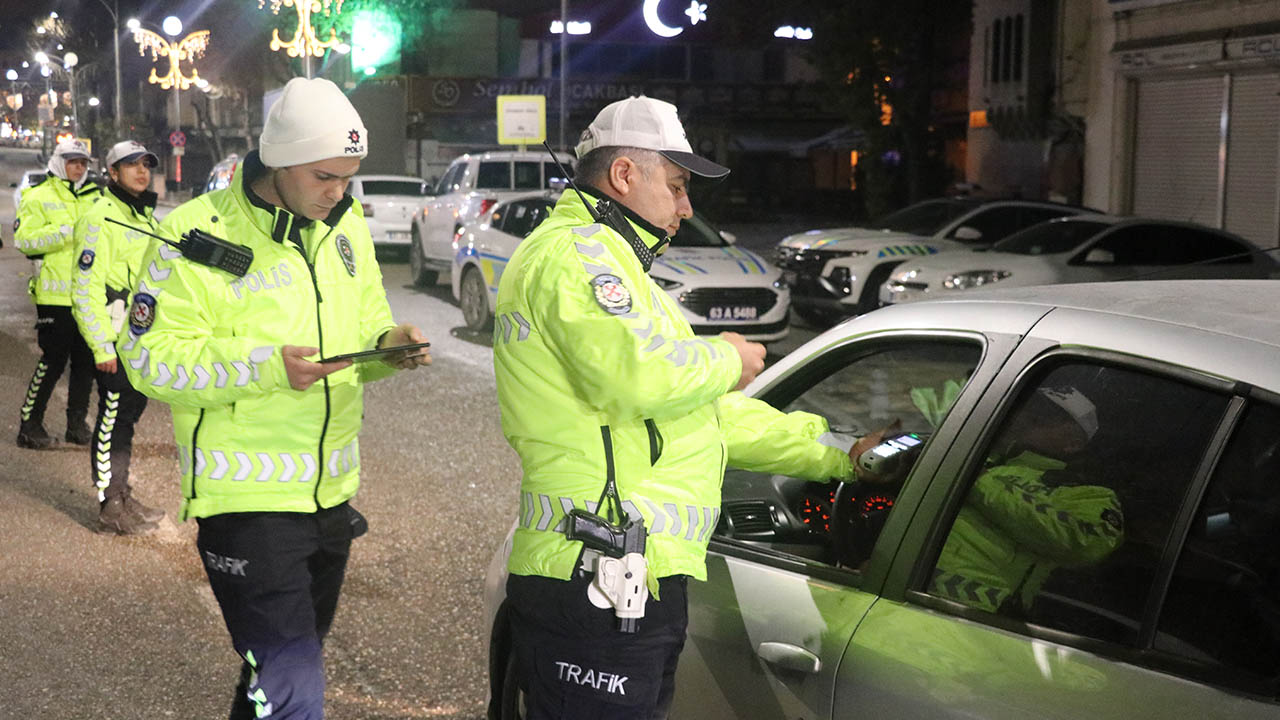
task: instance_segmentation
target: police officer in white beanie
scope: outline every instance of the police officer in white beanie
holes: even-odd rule
[[[349,503],[359,485],[363,383],[430,362],[429,355],[400,352],[372,362],[318,362],[334,355],[424,341],[419,329],[393,322],[366,222],[345,189],[367,153],[368,135],[358,113],[336,85],[326,79],[290,79],[268,114],[257,151],[248,154],[227,188],[201,196],[170,212],[160,227],[175,237],[195,228],[253,249],[253,262],[243,277],[191,261],[166,245],[156,244],[137,283],[119,355],[135,387],[171,406],[182,471],[179,519],[197,518],[197,548],[243,668],[229,717],[322,718],[324,678],[321,645],[335,614],[351,541],[366,530],[364,519]]]

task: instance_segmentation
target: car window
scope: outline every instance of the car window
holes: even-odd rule
[[[994,245],[993,250],[1024,255],[1045,255],[1069,252],[1091,237],[1110,227],[1105,223],[1072,220],[1060,222],[1046,221],[1017,232]]]
[[[1226,407],[1226,398],[1198,386],[1140,371],[1089,362],[1069,362],[1050,367],[1025,385],[971,473],[926,585],[928,594],[985,612],[1091,638],[1132,645],[1138,639],[1144,608],[1185,494],[1209,440]]]
[[[540,162],[528,161],[518,161],[513,163],[514,169],[514,188],[518,190],[532,190],[543,189],[541,173],[542,169]]]
[[[775,550],[800,555],[825,563],[860,570],[893,508],[895,498],[917,456],[950,409],[979,361],[982,347],[975,343],[916,340],[866,349],[835,351],[811,363],[764,399],[787,412],[802,411],[819,415],[828,421],[831,435],[824,441],[847,450],[858,437],[900,420],[900,432],[916,433],[923,442],[904,457],[885,482],[877,485],[790,482],[761,484],[759,473],[730,472],[724,482],[724,514],[727,519],[717,534],[772,542]],[[760,527],[758,518],[769,518],[768,506],[778,507],[773,520]],[[782,497],[769,496],[760,492],[762,486],[778,490]]]
[[[398,195],[421,196],[425,194],[425,182],[410,180],[374,180],[364,179],[360,181],[364,196],[377,195]]]
[[[1225,258],[1209,264],[1249,264],[1254,260],[1250,254],[1251,248],[1223,234],[1185,226],[1169,226],[1166,231],[1166,237],[1177,254],[1169,259],[1173,264],[1210,261],[1219,258]]]
[[[506,190],[512,188],[511,165],[510,161],[481,161],[479,165],[475,189],[495,189]]]
[[[1247,409],[1209,482],[1176,565],[1154,640],[1155,649],[1176,655],[1241,682],[1232,682],[1274,696],[1280,669],[1280,525],[1280,411],[1273,405],[1257,404]]]
[[[462,177],[466,168],[466,162],[457,162],[448,169],[440,181],[437,194],[445,194],[458,191],[461,185]]]
[[[518,238],[525,238],[545,216],[543,208],[547,206],[548,201],[539,199],[514,201],[493,211],[490,226]]]
[[[974,202],[958,200],[931,200],[915,204],[899,210],[871,223],[871,228],[922,235],[932,235],[939,231],[950,222],[974,207]]]
[[[671,238],[671,245],[675,247],[721,247],[729,244],[704,218],[696,214],[689,218],[681,221],[680,227],[675,236]]]
[[[998,206],[979,210],[948,232],[946,237],[968,243],[982,245],[989,245],[1006,237],[1016,231],[1038,223],[1068,214],[1069,211],[1052,208],[1041,208],[1017,206]],[[960,237],[962,227],[980,234],[975,238]]]
[[[543,189],[553,189],[553,183],[558,181],[567,182],[568,179],[573,177],[573,168],[566,164],[559,166],[555,163],[551,162],[547,162],[543,164],[544,183]],[[560,166],[564,168],[563,173],[560,169]],[[567,172],[568,177],[565,176]]]

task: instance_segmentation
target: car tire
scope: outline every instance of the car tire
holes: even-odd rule
[[[489,310],[488,299],[488,289],[479,270],[473,267],[468,267],[464,271],[460,281],[459,294],[459,303],[464,319],[468,328],[477,332],[486,331],[492,329],[494,319]]]
[[[422,288],[429,287],[435,284],[438,276],[438,272],[427,269],[422,251],[420,238],[416,226],[412,232],[409,254],[410,275],[413,285]]]

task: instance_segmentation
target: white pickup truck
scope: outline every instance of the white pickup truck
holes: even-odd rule
[[[468,221],[482,214],[498,202],[514,195],[532,190],[551,189],[553,181],[559,186],[566,178],[546,152],[520,151],[493,151],[483,153],[465,154],[454,160],[439,181],[434,193],[414,216],[411,229],[409,260],[412,281],[419,286],[433,285],[441,273],[448,277],[456,250],[455,239],[458,229]],[[557,160],[572,173],[573,157],[558,153]]]

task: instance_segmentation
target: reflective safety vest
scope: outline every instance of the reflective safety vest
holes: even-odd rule
[[[1028,609],[1046,578],[1058,567],[1086,566],[1102,561],[1123,543],[1123,517],[1117,496],[1110,488],[1094,485],[1065,485],[1050,487],[1041,481],[1046,472],[1064,469],[1065,463],[1029,452],[1023,453],[983,471],[966,498],[943,548],[929,587],[930,593],[995,613],[1009,600],[1022,609]]]
[[[27,256],[40,260],[40,266],[32,286],[35,304],[66,306],[71,305],[70,285],[73,262],[75,258],[73,234],[76,223],[101,196],[100,187],[88,181],[77,192],[69,181],[49,175],[42,182],[23,191],[15,220],[14,233],[16,247]]]
[[[143,258],[152,239],[145,234],[107,221],[107,218],[155,233],[159,227],[153,216],[154,194],[147,192],[147,198],[151,203],[121,195],[124,191],[110,186],[101,199],[77,223],[74,235],[72,313],[83,336],[94,354],[95,363],[105,362],[116,356],[115,343],[122,329],[129,298],[129,290],[141,272]]]
[[[729,391],[741,377],[740,357],[723,339],[696,337],[671,297],[654,284],[626,241],[615,231],[595,223],[575,192],[564,192],[550,216],[516,249],[499,282],[494,335],[494,362],[504,434],[522,460],[520,517],[509,562],[510,573],[568,579],[580,560],[583,545],[564,536],[565,514],[574,507],[596,510],[610,467],[614,472],[625,512],[642,518],[649,532],[646,550],[651,591],[660,577],[682,574],[704,580],[706,546],[720,515],[720,489],[726,465],[823,481],[850,477],[853,469],[846,453],[816,441],[828,429],[824,418],[804,412],[784,414],[759,401]],[[634,221],[633,228],[651,247],[657,239]]]
[[[338,505],[355,495],[359,481],[360,456],[357,436],[362,420],[362,384],[394,373],[394,367],[379,361],[359,363],[330,375],[301,392],[290,388],[280,352],[281,345],[318,346],[321,357],[373,348],[393,324],[367,225],[348,195],[325,221],[308,221],[263,201],[247,189],[265,171],[255,151],[248,156],[230,187],[198,197],[171,212],[160,226],[172,238],[194,227],[253,249],[253,263],[243,278],[188,260],[167,244],[154,241],[136,281],[125,334],[116,347],[134,388],[171,405],[182,476],[182,519],[248,511],[310,512]]]

